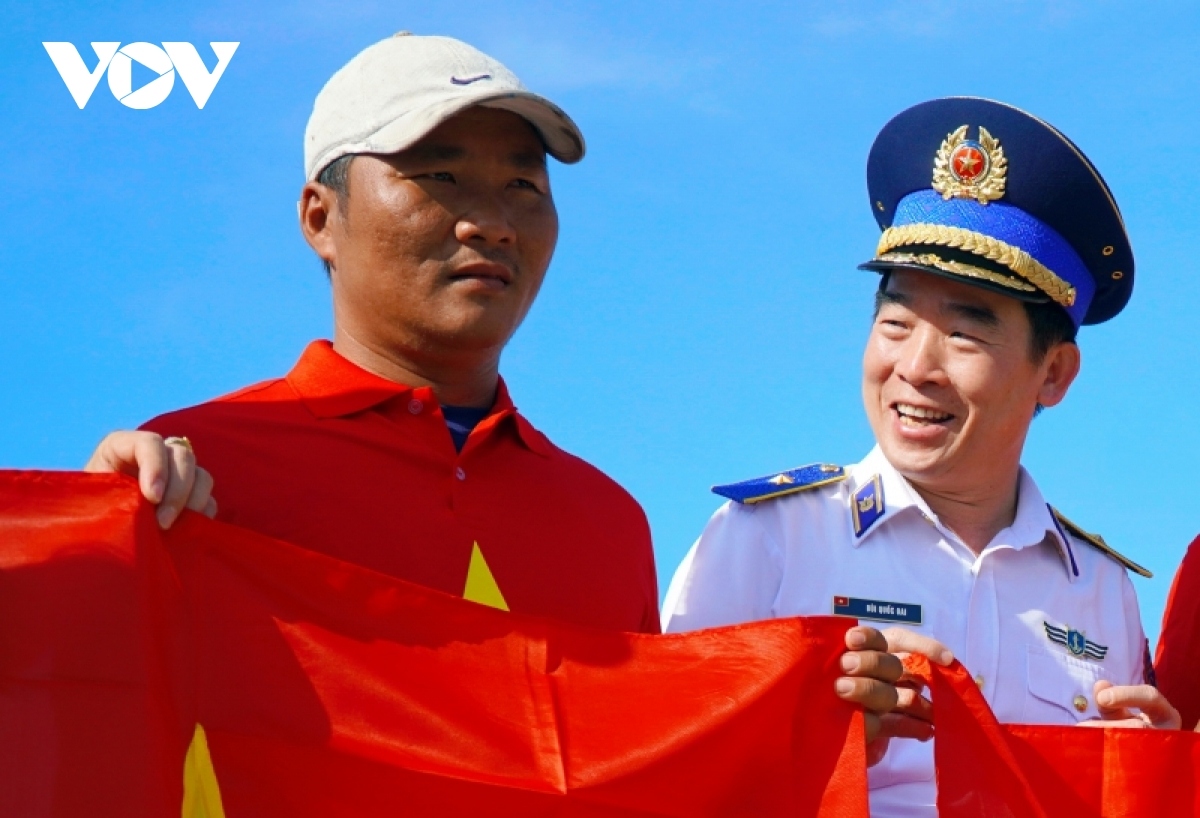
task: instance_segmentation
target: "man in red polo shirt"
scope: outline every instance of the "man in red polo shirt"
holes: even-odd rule
[[[570,163],[583,157],[584,142],[575,124],[552,103],[527,91],[504,66],[457,40],[403,34],[368,47],[333,76],[316,100],[305,138],[306,183],[298,206],[302,232],[329,271],[333,294],[335,339],[311,343],[288,376],[152,420],[139,432],[118,432],[103,441],[87,468],[135,473],[167,526],[185,505],[225,520],[390,575],[503,608],[611,630],[658,631],[656,578],[648,524],[637,501],[594,467],[554,446],[517,411],[498,372],[501,352],[533,303],[551,258],[559,229],[544,155]],[[872,736],[895,701],[900,666],[877,630],[855,627],[846,639],[857,655],[842,662],[851,684],[837,695],[865,706]]]
[[[1194,728],[1200,733],[1200,688],[1196,681],[1200,673],[1200,537],[1197,537],[1188,547],[1173,581],[1164,614],[1154,665],[1159,690],[1178,708],[1185,729]]]
[[[637,501],[599,470],[559,449],[518,413],[498,372],[500,354],[538,294],[557,239],[558,226],[545,153],[569,164],[582,158],[585,143],[575,124],[550,101],[528,92],[503,65],[455,39],[402,34],[370,46],[334,75],[318,96],[305,135],[306,183],[298,206],[303,235],[329,269],[335,317],[334,342],[314,341],[287,376],[151,420],[144,429],[191,445],[219,491],[217,518],[397,577],[523,612],[625,631],[657,630],[657,586],[648,523]]]

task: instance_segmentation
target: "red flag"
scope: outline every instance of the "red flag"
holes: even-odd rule
[[[179,815],[187,775],[188,814],[323,816],[415,814],[515,816],[867,815],[861,716],[832,696],[846,622],[827,618],[779,620],[673,637],[598,632],[487,608],[189,514],[163,537],[128,479],[104,476],[0,472],[0,815]]]
[[[0,472],[0,816],[140,816],[179,815],[182,792],[182,764],[195,721],[186,712],[190,696],[181,686],[187,674],[177,666],[184,610],[152,516],[139,509],[137,493],[125,478]]]
[[[933,666],[922,657],[912,657],[906,663],[914,674],[929,681],[935,716],[935,761],[937,769],[939,815],[943,818],[973,818],[997,816],[1095,818],[1189,818],[1200,815],[1200,789],[1196,788],[1200,766],[1200,737],[1191,732],[1141,729],[999,724],[965,667],[956,662],[950,669]]]

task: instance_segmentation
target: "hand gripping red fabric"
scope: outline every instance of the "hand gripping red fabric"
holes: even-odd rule
[[[934,705],[935,749],[940,818],[1061,818],[1190,818],[1200,815],[1200,791],[1196,782],[1200,768],[1200,736],[1192,732],[1113,728],[1100,729],[1074,726],[1040,726],[999,723],[967,670],[957,661],[948,668],[936,666],[923,657],[911,656],[904,663],[911,674],[927,682]]]

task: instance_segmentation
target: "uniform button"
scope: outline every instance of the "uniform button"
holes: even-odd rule
[[[1088,699],[1082,695],[1076,695],[1073,700],[1073,705],[1076,710],[1081,713],[1085,712],[1088,707]]]
[[[409,401],[408,408],[410,412],[415,415],[420,414],[423,409],[423,402],[420,400],[415,398]]]
[[[455,472],[455,476],[458,480],[462,481],[466,479],[466,473],[462,467],[456,467]]]
[[[985,682],[985,678],[981,675],[976,675],[974,678],[974,682],[981,691],[983,689]]]

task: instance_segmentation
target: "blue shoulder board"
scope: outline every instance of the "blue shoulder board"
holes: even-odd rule
[[[825,464],[811,464],[786,471],[732,484],[713,486],[712,492],[741,504],[752,504],[841,481],[846,478],[845,470],[840,466]]]

